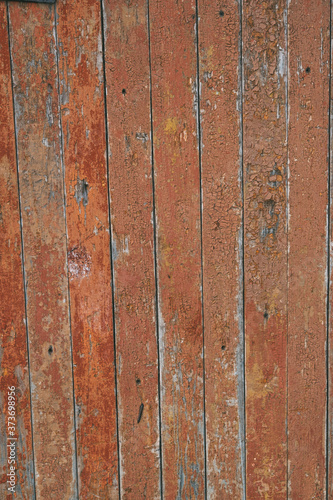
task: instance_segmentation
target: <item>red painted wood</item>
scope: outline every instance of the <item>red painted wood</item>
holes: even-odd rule
[[[288,482],[289,498],[324,498],[326,490],[326,363],[326,311],[327,273],[328,133],[330,32],[330,4],[328,0],[316,1],[306,0],[301,4],[291,2],[288,10],[289,36],[289,126],[288,137],[289,159],[289,283],[288,306]]]
[[[22,4],[13,2],[9,4],[14,90],[17,143],[23,230],[24,258],[26,276],[27,306],[32,394],[33,427],[36,492],[37,498],[74,498],[76,488],[74,430],[73,391],[68,301],[68,287],[66,257],[66,233],[64,211],[64,193],[60,154],[58,98],[54,30],[54,10],[52,6],[37,4]]]
[[[115,302],[115,319],[117,362],[117,379],[120,455],[121,497],[128,499],[146,498],[153,499],[160,498],[159,424],[158,387],[158,361],[156,329],[153,216],[149,69],[149,55],[147,13],[147,4],[145,0],[124,4],[116,0],[105,0],[105,47],[109,144],[109,159]]]
[[[286,414],[287,406],[286,368],[287,352],[287,223],[286,216],[287,150],[286,79],[287,75],[286,2],[281,0],[272,4],[249,0],[243,3],[243,48],[244,70],[243,124],[244,219],[245,313],[246,403],[246,498],[256,499],[263,498],[286,499],[287,450]]]
[[[221,6],[220,1],[199,0],[199,43],[201,98],[203,221],[203,278],[205,345],[205,381],[207,436],[207,498],[212,499],[242,498],[244,490],[244,420],[242,319],[242,233],[241,158],[240,154],[241,124],[240,22],[240,12],[238,2],[231,0]]]
[[[167,2],[158,0],[150,3],[150,31],[152,66],[152,109],[154,137],[155,184],[159,310],[159,329],[161,372],[162,450],[163,480],[163,494],[165,499],[184,498],[204,498],[203,351],[201,280],[200,205],[200,180],[197,127],[196,82],[197,75],[195,22],[196,15],[195,0]]]
[[[1,339],[0,346],[0,390],[1,412],[0,424],[1,446],[1,457],[0,498],[5,499],[14,498],[8,489],[12,486],[8,482],[11,465],[15,467],[15,490],[22,500],[28,500],[33,497],[34,489],[31,421],[30,406],[30,395],[25,317],[24,287],[22,269],[19,200],[15,145],[15,139],[9,46],[6,3],[0,2],[0,110],[0,197],[1,201],[0,220],[1,235],[0,242],[1,269],[0,278],[0,293],[2,298],[0,308]],[[8,418],[8,392],[12,386],[16,387],[14,418]],[[16,438],[15,449],[15,463],[12,462],[7,445],[12,442],[7,438]],[[15,433],[11,436],[8,424],[14,423]]]
[[[57,4],[60,90],[65,171],[69,277],[71,305],[71,324],[73,339],[74,369],[74,386],[75,390],[79,487],[80,498],[118,498],[118,470],[114,352],[111,277],[110,242],[109,226],[104,97],[104,82],[100,1],[86,0],[77,3],[67,0],[58,0]]]

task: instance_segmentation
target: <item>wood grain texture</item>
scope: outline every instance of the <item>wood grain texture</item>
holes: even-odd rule
[[[60,153],[58,98],[54,30],[54,8],[47,5],[9,3],[11,49],[13,68],[14,98],[23,229],[24,259],[26,275],[27,305],[34,433],[34,452],[36,476],[36,498],[76,498],[73,390],[68,302],[68,288],[66,254],[66,233],[64,211],[64,192]]]
[[[152,69],[152,108],[154,139],[155,184],[159,312],[159,331],[161,370],[161,387],[163,494],[165,499],[184,498],[204,498],[203,349],[201,277],[200,204],[200,177],[197,126],[197,77],[195,24],[196,20],[196,6],[194,0],[186,0],[180,3],[174,0],[170,2],[158,0],[150,3],[150,30]]]
[[[113,324],[110,246],[106,150],[101,12],[100,2],[96,0],[82,0],[79,4],[68,0],[59,0],[56,4],[62,125],[65,175],[71,322],[73,341],[74,381],[75,390],[79,489],[80,498],[118,498],[118,464]]]
[[[240,147],[241,133],[241,100],[240,35],[240,10],[238,1],[231,0],[223,4],[222,10],[220,1],[198,0],[199,28],[199,50],[201,94],[202,168],[203,214],[203,275],[206,391],[207,465],[207,495],[209,499],[243,498],[245,486],[244,481],[244,416],[243,363],[242,258],[242,183]]]
[[[244,214],[245,305],[246,413],[246,487],[247,498],[286,499],[287,450],[286,419],[287,400],[286,373],[287,337],[287,230],[286,207],[287,156],[286,59],[286,2],[282,0],[271,2],[260,2],[249,0],[243,3],[243,47],[244,69],[243,130]]]
[[[117,362],[117,381],[119,421],[121,495],[125,499],[149,498],[153,500],[160,497],[159,424],[158,385],[158,355],[157,351],[154,258],[153,208],[150,117],[149,54],[147,15],[147,2],[143,0],[135,2],[120,2],[116,0],[104,0],[105,14],[105,43],[109,152],[110,190],[115,300],[115,319]]]
[[[289,160],[289,283],[288,306],[288,486],[290,499],[307,498],[322,499],[326,493],[326,377],[326,308],[327,274],[328,131],[330,34],[330,4],[328,0],[317,1],[306,0],[301,2],[290,2],[288,14],[289,78],[289,130],[288,134]]]
[[[16,450],[16,484],[15,489],[20,499],[25,500],[33,498],[34,488],[30,397],[27,346],[27,335],[25,321],[25,310],[24,287],[22,268],[22,247],[20,227],[19,195],[16,162],[13,104],[6,4],[3,1],[0,5],[0,106],[0,197],[1,202],[0,213],[0,261],[1,265],[0,284],[1,303],[0,310],[1,339],[0,344],[0,405],[1,409],[0,422],[0,446],[1,450],[0,459],[1,468],[0,487],[0,495],[1,499],[14,498],[8,490],[9,485],[7,481],[10,470],[7,460],[10,459],[7,446],[8,428],[8,387],[16,387],[15,421],[16,433],[13,437],[17,439]]]

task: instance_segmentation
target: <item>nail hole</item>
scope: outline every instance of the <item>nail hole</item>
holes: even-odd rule
[[[224,345],[222,345],[221,349],[224,350],[226,349],[226,346]]]
[[[122,90],[122,94],[125,95],[126,94],[126,90],[124,87]]]
[[[224,11],[222,10],[219,11],[219,16],[222,17],[224,17]]]
[[[51,345],[48,350],[49,355],[51,355],[53,353],[53,349],[52,345]]]
[[[141,381],[138,377],[136,380],[136,384],[139,385],[141,384]]]
[[[305,73],[310,73],[311,70],[310,67],[307,67],[305,71],[307,72]]]

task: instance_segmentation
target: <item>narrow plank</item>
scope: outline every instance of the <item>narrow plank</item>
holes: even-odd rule
[[[160,498],[159,423],[158,384],[158,356],[157,352],[154,259],[153,208],[150,118],[149,53],[147,15],[147,0],[123,3],[116,0],[104,0],[105,14],[105,47],[107,94],[110,182],[115,302],[115,322],[117,353],[117,378],[119,421],[121,496],[127,499],[145,498],[154,499]]]
[[[289,30],[289,130],[288,134],[290,171],[289,188],[289,283],[288,306],[288,482],[289,498],[324,498],[326,493],[326,349],[327,234],[328,182],[328,137],[330,26],[330,0],[306,0],[289,4],[288,18]]]
[[[158,283],[159,309],[159,340],[160,344],[163,493],[165,499],[184,498],[204,498],[204,425],[203,402],[203,343],[202,320],[200,219],[200,177],[197,126],[197,92],[196,35],[195,31],[196,15],[196,1],[190,0],[165,2],[161,0],[150,2],[150,28],[152,79],[152,105],[154,148]]]
[[[76,498],[73,390],[68,302],[68,285],[66,259],[66,233],[64,213],[64,192],[60,153],[58,100],[54,29],[54,7],[46,5],[9,3],[11,52],[12,56],[18,161],[23,228],[24,260],[26,275],[27,307],[32,395],[32,404],[37,498]]]
[[[287,385],[286,360],[287,354],[287,229],[286,206],[287,156],[287,114],[286,87],[287,71],[286,64],[287,48],[286,1],[264,2],[249,0],[243,3],[243,46],[244,68],[243,133],[244,217],[245,343],[246,353],[246,493],[248,498],[286,499],[287,448],[286,437]]]
[[[71,319],[73,343],[74,381],[77,419],[76,423],[79,487],[80,498],[92,497],[114,499],[118,498],[118,465],[115,378],[111,275],[105,123],[101,12],[100,2],[96,0],[84,0],[78,3],[67,0],[59,0],[56,6],[59,55],[59,69],[65,177]]]
[[[333,59],[331,54],[330,67],[330,90],[329,115],[330,121],[329,125],[330,129],[329,146],[329,163],[330,189],[328,193],[329,199],[329,218],[328,222],[329,226],[328,242],[329,246],[328,277],[328,290],[329,294],[327,298],[328,302],[328,327],[327,350],[328,371],[327,376],[328,383],[327,420],[327,471],[326,475],[327,481],[327,500],[333,500],[333,348],[333,308],[332,304],[333,292],[333,245],[332,243],[333,235],[333,151],[332,147],[333,141],[333,105],[332,101],[333,89],[332,85]],[[332,35],[332,6],[331,4],[330,21],[331,26],[330,49],[332,55],[333,42]]]
[[[14,497],[8,489],[11,485],[7,483],[11,465],[15,465],[15,490],[18,497],[24,500],[28,500],[34,497],[34,486],[30,397],[25,310],[24,287],[22,268],[19,199],[16,163],[13,104],[6,4],[3,1],[0,5],[0,106],[1,111],[0,120],[0,197],[1,201],[0,218],[1,233],[0,244],[1,271],[0,276],[0,293],[2,298],[0,309],[1,338],[0,349],[0,405],[2,410],[0,421],[1,450],[0,461],[1,465],[0,494],[1,499]],[[15,419],[8,419],[8,388],[14,386],[16,390]],[[17,438],[15,463],[7,464],[10,459],[7,446],[9,437]],[[15,435],[10,436],[8,429],[8,422],[14,422]]]
[[[242,498],[244,494],[244,416],[242,276],[242,168],[240,152],[241,138],[240,102],[241,98],[240,48],[240,11],[238,1],[231,0],[223,4],[223,10],[219,0],[198,0],[199,28],[199,47],[201,98],[203,223],[203,292],[204,298],[206,427],[207,431],[207,498],[212,499]]]

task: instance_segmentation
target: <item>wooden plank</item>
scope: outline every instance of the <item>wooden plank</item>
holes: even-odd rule
[[[109,225],[104,96],[104,79],[102,45],[101,8],[99,0],[86,0],[79,3],[66,0],[59,0],[56,6],[59,55],[59,66],[65,177],[71,317],[73,344],[74,377],[77,423],[77,442],[79,494],[82,498],[90,497],[114,499],[118,498],[118,464],[114,352]]]
[[[328,400],[327,410],[327,450],[327,469],[326,473],[327,487],[327,500],[333,500],[333,352],[332,348],[333,344],[333,309],[332,305],[333,291],[333,279],[332,275],[333,265],[333,247],[332,242],[333,228],[332,224],[333,220],[333,188],[333,153],[332,149],[333,139],[333,119],[332,96],[332,82],[333,60],[331,54],[330,63],[330,89],[329,116],[330,120],[329,127],[329,170],[330,182],[328,195],[329,197],[329,218],[328,222],[329,226],[328,241],[329,245],[328,250],[328,288],[329,294],[327,298],[328,302],[328,315],[327,319],[328,323],[327,352],[327,365],[328,371],[327,376],[328,384],[327,388],[328,392],[327,396]],[[331,28],[330,45],[330,50],[332,55],[332,6],[331,4],[330,19]]]
[[[288,313],[288,481],[289,498],[324,498],[326,493],[326,363],[327,234],[328,182],[328,138],[330,27],[330,0],[306,0],[301,3],[291,1],[288,12],[289,42],[289,144],[290,179],[289,184],[289,280]]]
[[[30,395],[25,314],[24,284],[22,270],[19,199],[16,161],[13,104],[6,4],[3,1],[0,5],[0,106],[1,111],[0,120],[0,197],[1,201],[0,216],[1,237],[0,242],[1,269],[0,278],[0,293],[2,298],[0,308],[1,339],[0,348],[0,399],[1,415],[0,419],[1,457],[0,498],[13,498],[9,482],[10,465],[15,467],[14,490],[20,499],[28,500],[34,497],[34,487]],[[14,415],[8,418],[9,387],[15,387]],[[14,442],[8,438],[16,439],[14,458],[10,456],[8,444]],[[9,424],[14,423],[14,434],[10,434]]]
[[[68,302],[68,286],[66,256],[66,233],[64,211],[64,192],[60,153],[58,97],[54,31],[54,7],[46,5],[9,3],[11,52],[12,57],[19,174],[23,228],[24,260],[26,275],[27,306],[32,394],[32,404],[37,498],[76,498],[73,390]]]
[[[161,403],[163,486],[163,498],[204,498],[204,425],[203,402],[203,351],[201,273],[200,202],[200,177],[197,126],[197,92],[196,35],[195,31],[196,15],[196,1],[190,0],[165,2],[161,0],[150,2],[150,28],[152,76],[152,106],[154,145],[158,283],[159,309],[159,333],[161,368]]]
[[[248,0],[243,5],[243,47],[244,69],[243,130],[244,219],[245,298],[246,400],[246,493],[248,498],[263,498],[286,499],[287,450],[286,427],[287,391],[286,387],[287,325],[287,231],[286,208],[287,155],[287,118],[286,83],[287,73],[286,0],[279,0],[273,3]]]
[[[121,498],[160,498],[159,423],[158,385],[158,354],[157,350],[154,260],[153,207],[150,118],[149,55],[147,16],[147,0],[123,3],[116,0],[105,0],[105,42],[109,151],[111,207],[115,298],[115,322],[117,353],[117,380],[119,419]]]
[[[199,28],[199,44],[201,99],[203,219],[203,290],[204,298],[206,423],[207,429],[207,498],[212,499],[242,498],[244,494],[244,416],[242,276],[242,181],[240,148],[241,132],[240,102],[241,96],[240,39],[240,12],[238,2],[231,0],[221,6],[221,1],[198,0]]]

